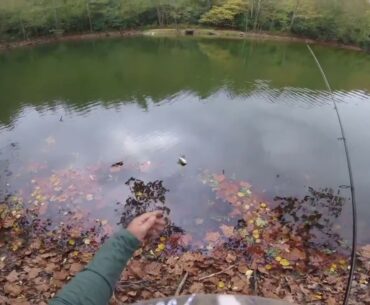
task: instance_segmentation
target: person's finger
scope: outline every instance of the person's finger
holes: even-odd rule
[[[141,228],[143,231],[147,233],[154,225],[156,221],[156,216],[152,215],[146,220],[146,221],[142,223],[142,227]]]
[[[141,215],[136,218],[137,220],[138,221],[142,223],[147,221],[150,217],[155,216],[155,218],[161,218],[159,217],[163,216],[163,212],[161,211],[153,211],[155,212],[151,212],[145,213]]]
[[[165,226],[166,225],[166,221],[163,219],[158,219],[157,217],[155,224],[157,225],[161,225]]]
[[[147,237],[151,239],[153,238],[154,239],[160,236],[163,231],[164,230],[159,230],[153,229],[148,233]]]
[[[162,232],[164,230],[165,226],[159,225],[155,225],[150,229],[152,230],[159,231],[157,232]]]

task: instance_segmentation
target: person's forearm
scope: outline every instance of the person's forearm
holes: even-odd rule
[[[63,289],[54,299],[50,301],[50,305],[107,305],[113,293],[114,288],[122,272],[128,261],[132,256],[134,252],[140,246],[140,242],[127,230],[122,230],[117,233],[105,243],[95,256],[90,264],[72,280]]]

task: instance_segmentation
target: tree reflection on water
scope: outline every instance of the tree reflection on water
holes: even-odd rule
[[[302,199],[294,197],[276,197],[275,200],[279,205],[272,210],[277,214],[277,219],[286,227],[290,229],[292,233],[302,237],[306,246],[310,246],[314,245],[324,247],[333,247],[342,245],[343,239],[335,229],[338,224],[337,222],[343,210],[346,199],[340,195],[340,189],[335,193],[333,189],[327,188],[316,190],[310,186],[307,195]]]

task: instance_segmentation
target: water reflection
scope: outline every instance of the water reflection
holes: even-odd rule
[[[277,219],[294,234],[302,237],[306,246],[309,247],[312,243],[317,247],[330,249],[334,249],[339,246],[343,246],[344,239],[338,231],[338,219],[341,215],[343,208],[347,201],[344,197],[340,196],[340,189],[336,193],[331,189],[316,190],[310,187],[306,196],[302,199],[291,197],[282,198],[278,197],[274,199],[278,204],[274,211],[277,215]]]
[[[134,178],[130,178],[126,183],[129,187],[132,196],[126,199],[126,203],[123,209],[120,222],[126,228],[130,222],[136,217],[145,213],[160,210],[164,211],[164,216],[169,216],[170,209],[164,205],[165,203],[165,195],[168,191],[163,185],[163,181],[158,180],[151,182],[145,183],[142,181]]]

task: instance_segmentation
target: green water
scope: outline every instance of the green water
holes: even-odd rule
[[[170,191],[167,198],[170,203],[174,222],[189,232],[194,231],[194,218],[207,218],[206,203],[212,195],[205,191],[198,178],[201,171],[207,170],[250,182],[259,194],[270,201],[276,196],[306,196],[309,187],[338,189],[348,199],[348,190],[339,187],[348,184],[348,172],[336,114],[319,72],[304,44],[295,44],[222,40],[205,40],[130,38],[131,39],[58,44],[0,54],[0,196],[16,192],[28,193],[32,179],[57,173],[67,168],[82,171],[99,166],[109,168],[110,164],[123,160],[129,167],[118,178],[100,177],[99,184],[104,194],[96,204],[91,204],[89,208],[96,217],[117,221],[119,217],[115,211],[115,202],[124,201],[128,191],[123,186],[125,181],[132,176],[146,181],[160,179]],[[368,205],[370,177],[369,173],[370,163],[370,57],[365,54],[319,47],[314,47],[332,85],[347,133],[353,163],[360,214],[360,242],[368,242],[370,209]],[[351,208],[349,198],[341,215],[336,221],[344,237],[349,239],[351,235]],[[179,166],[176,159],[184,154],[189,162],[186,167]],[[69,204],[78,205],[78,201]]]

